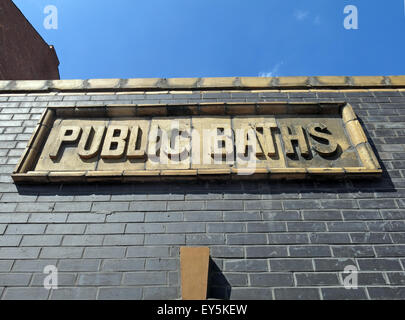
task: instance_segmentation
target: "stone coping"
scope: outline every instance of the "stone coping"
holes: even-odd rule
[[[0,93],[27,92],[51,92],[70,91],[74,92],[87,91],[120,91],[159,90],[186,90],[241,89],[263,89],[329,89],[378,89],[405,88],[405,76],[313,76],[309,77],[301,76],[296,77],[229,77],[207,78],[148,78],[126,79],[100,79],[78,80],[10,80],[0,81]]]

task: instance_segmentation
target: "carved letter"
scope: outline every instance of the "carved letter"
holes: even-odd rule
[[[248,148],[251,148],[255,153],[256,157],[260,157],[267,156],[271,157],[276,155],[275,146],[272,133],[272,128],[277,128],[277,124],[257,124],[254,129],[252,126],[252,139],[249,135],[250,129],[242,129],[243,133],[243,137],[237,137],[236,146],[237,144],[237,153],[239,157],[246,156],[248,152]],[[242,133],[238,133],[239,136]]]
[[[309,151],[305,136],[303,127],[298,125],[294,126],[296,134],[293,134],[288,126],[283,125],[281,128],[282,139],[283,139],[286,155],[291,157],[295,155],[295,151],[292,143],[293,141],[297,141],[302,156],[306,157],[309,156]]]
[[[232,129],[230,128],[225,128],[217,127],[214,131],[212,146],[212,150],[211,155],[216,159],[220,160],[225,158],[227,159],[232,156],[234,150]],[[216,135],[215,133],[216,130]]]
[[[59,133],[58,137],[55,142],[53,149],[49,155],[52,160],[56,160],[58,156],[61,147],[64,142],[74,142],[78,139],[80,134],[82,130],[79,126],[62,126]]]
[[[172,123],[171,131],[170,129],[165,136],[167,139],[162,139],[162,149],[166,156],[167,155],[170,160],[179,161],[185,160],[189,157],[190,147],[190,135],[186,128],[181,128],[180,129],[181,125],[177,120]]]
[[[146,155],[147,139],[147,133],[138,125],[131,128],[131,132],[129,142],[127,154],[127,158],[132,159],[144,159]]]
[[[166,160],[164,156],[160,160],[160,149],[162,144],[162,140],[165,140],[164,133],[159,127],[157,124],[152,124],[151,127],[149,134],[149,142],[147,154],[150,161],[157,163],[161,163]],[[164,163],[167,164],[167,161]]]
[[[235,140],[237,155],[240,158],[248,157],[249,160],[253,152],[255,156],[260,156],[264,154],[263,150],[257,140],[256,134],[253,128],[249,127],[248,128],[244,128],[236,130],[235,135]]]
[[[273,138],[272,131],[273,128],[277,128],[277,124],[271,124],[267,125],[257,125],[256,128],[256,134],[258,142],[261,148],[257,148],[257,150],[261,150],[264,152],[261,154],[256,153],[257,156],[261,156],[265,155],[270,157],[274,157],[276,154],[275,146]]]
[[[102,159],[120,159],[124,155],[126,144],[126,140],[128,136],[128,131],[129,131],[127,126],[115,125],[108,127],[101,155]]]
[[[81,159],[90,159],[96,156],[100,149],[100,147],[105,130],[104,126],[87,126],[83,129],[83,133],[80,140],[78,148],[78,153]]]
[[[338,145],[334,140],[333,136],[328,132],[327,128],[324,124],[320,123],[314,123],[307,127],[308,132],[315,144],[313,148],[322,156],[329,156],[335,153],[338,147]]]

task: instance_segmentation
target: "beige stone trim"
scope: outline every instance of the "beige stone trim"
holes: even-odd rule
[[[391,84],[392,85],[396,86],[400,86],[403,87],[405,83],[405,76],[391,76],[389,77],[388,77]]]
[[[272,78],[262,77],[241,77],[240,79],[241,87],[248,88],[254,88],[271,87],[271,84]]]
[[[160,79],[158,78],[140,78],[138,79],[128,79],[125,84],[123,88],[130,89],[144,89],[159,88],[158,84],[159,84]]]
[[[347,77],[341,76],[319,76],[321,77],[317,77],[318,82],[320,86],[346,86],[348,82],[348,81]]]
[[[356,146],[357,151],[362,162],[364,167],[371,170],[377,170],[381,169],[379,163],[377,159],[372,151],[371,147],[367,142],[360,144]]]
[[[367,142],[367,138],[358,120],[354,120],[347,122],[345,125],[347,132],[349,135],[352,142],[352,145],[356,147],[357,146],[362,143],[366,143]]]
[[[383,86],[385,85],[385,80],[383,76],[354,76],[356,77],[351,77],[351,79],[353,82],[354,86],[363,87]]]
[[[308,77],[299,76],[297,77],[280,77],[276,78],[276,85],[274,86],[286,88],[293,87],[305,87],[310,86],[310,78]]]
[[[200,180],[251,180],[270,179],[301,180],[319,176],[324,176],[328,178],[346,176],[378,177],[382,172],[381,168],[376,168],[371,156],[362,153],[361,157],[365,164],[365,167],[341,168],[286,168],[258,169],[252,172],[248,175],[243,173],[243,169],[203,169],[186,171],[188,170],[165,170],[129,172],[125,171],[85,171],[71,172],[67,171],[59,172],[40,172],[29,171],[25,173],[14,173],[12,177],[15,183],[78,183],[82,182],[90,183],[104,181],[114,182],[175,181],[195,180],[196,178]]]
[[[56,80],[52,81],[52,88],[57,91],[74,90],[82,90],[84,87],[84,83],[86,83],[82,80]]]
[[[295,89],[312,90],[317,88],[325,90],[330,89],[361,89],[396,88],[405,88],[405,76],[356,76],[352,77],[336,76],[317,76],[311,77],[299,76],[297,77],[275,77],[271,78],[259,77],[233,77],[211,78],[171,78],[167,79],[161,78],[117,79],[64,80],[38,80],[0,81],[0,92],[28,92],[33,91],[37,92],[82,91],[89,92],[93,91],[104,92],[112,91],[123,92],[146,91],[161,91],[216,90],[220,89],[237,90],[245,90],[249,89],[254,90]]]
[[[87,84],[89,88],[96,89],[104,89],[108,88],[112,89],[114,88],[118,88],[120,83],[120,79],[91,79],[90,81],[89,79]]]
[[[342,108],[342,117],[344,124],[346,124],[350,121],[357,119],[357,117],[351,105],[347,104]]]
[[[55,183],[68,183],[66,182],[73,183],[84,182],[86,181],[85,177],[86,173],[85,171],[76,171],[72,172],[66,171],[68,172],[50,172],[47,176],[49,181]]]

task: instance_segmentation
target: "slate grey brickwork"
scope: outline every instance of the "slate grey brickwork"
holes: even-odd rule
[[[180,299],[179,246],[210,246],[212,256],[209,298],[238,299],[405,299],[405,91],[331,92],[304,92],[210,92],[143,94],[92,93],[50,94],[0,94],[0,299]],[[15,186],[10,176],[44,108],[49,105],[70,106],[115,103],[167,103],[213,101],[288,101],[347,101],[351,103],[361,120],[384,168],[384,175],[380,180],[292,181],[214,183],[210,182],[118,185],[79,185]],[[346,265],[355,265],[359,270],[359,290],[345,290],[342,285],[342,272]],[[42,288],[44,265],[59,267],[59,290],[48,291]]]

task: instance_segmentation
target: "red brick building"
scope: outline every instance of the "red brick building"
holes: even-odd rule
[[[60,78],[58,69],[59,63],[57,55],[53,46],[47,44],[11,0],[0,0],[0,80],[51,80]]]

